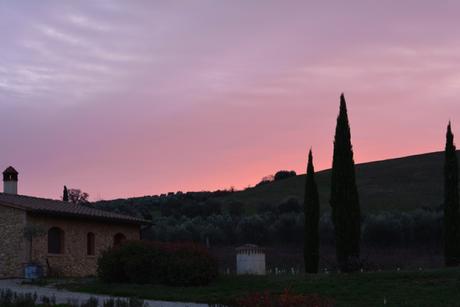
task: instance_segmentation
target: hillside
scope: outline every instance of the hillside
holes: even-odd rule
[[[370,212],[394,210],[405,211],[417,208],[439,208],[443,200],[443,172],[444,156],[443,152],[432,153],[374,162],[360,164],[356,165],[357,182],[360,195],[362,212]],[[176,193],[125,199],[110,200],[98,202],[91,204],[100,209],[122,213],[140,217],[158,216],[162,209],[170,208],[177,213],[180,207],[188,211],[178,214],[194,215],[193,210],[199,208],[209,211],[203,215],[211,214],[213,205],[217,202],[223,204],[224,211],[228,204],[235,201],[242,202],[246,213],[255,213],[257,208],[261,205],[277,205],[291,197],[295,197],[302,201],[304,190],[304,175],[298,176],[276,181],[241,191],[232,192],[228,191]],[[326,170],[317,173],[317,180],[320,196],[321,205],[323,210],[329,209],[330,179],[330,170]],[[200,205],[207,204],[207,208]]]
[[[421,207],[439,207],[443,200],[443,152],[431,153],[356,165],[357,182],[363,211],[398,210],[408,210]],[[305,174],[241,191],[219,198],[224,201],[240,201],[252,207],[260,203],[277,204],[289,197],[296,197],[303,200]],[[322,209],[329,208],[330,178],[330,169],[316,173]],[[457,153],[460,159],[460,152]]]

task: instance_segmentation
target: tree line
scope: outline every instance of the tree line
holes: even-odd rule
[[[335,131],[330,195],[331,217],[334,228],[334,236],[336,252],[336,257],[339,269],[344,272],[351,272],[359,269],[362,222],[359,198],[356,182],[354,156],[351,140],[351,134],[345,97],[341,93],[340,100],[340,108]],[[443,234],[445,266],[458,266],[460,262],[460,222],[458,180],[458,164],[451,124],[449,121],[446,137],[444,174]],[[307,273],[317,273],[319,269],[319,249],[320,241],[319,214],[320,206],[313,162],[313,155],[311,149],[308,156],[305,186],[304,211],[305,218],[304,233],[304,257],[305,269]]]

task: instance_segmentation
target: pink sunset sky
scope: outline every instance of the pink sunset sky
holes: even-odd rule
[[[0,118],[1,122],[0,167],[14,166],[20,172],[19,193],[59,199],[64,184],[87,191],[93,200],[156,194],[174,191],[207,190],[254,185],[264,176],[286,169],[304,173],[308,147],[313,147],[317,169],[329,168],[331,164],[333,137],[341,92],[345,93],[348,105],[356,163],[441,150],[446,126],[449,118],[460,136],[460,1],[341,1],[194,0],[188,1],[45,1],[0,0]]]

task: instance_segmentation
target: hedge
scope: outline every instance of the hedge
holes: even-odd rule
[[[98,260],[98,266],[97,273],[99,278],[104,282],[131,283],[144,284],[148,283],[153,284],[160,284],[176,286],[199,286],[208,284],[217,277],[218,271],[217,261],[210,255],[206,248],[200,245],[192,243],[169,243],[137,241],[135,242],[128,242],[118,247],[107,250],[102,254]]]

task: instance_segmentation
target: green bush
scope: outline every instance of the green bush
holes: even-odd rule
[[[176,243],[172,244],[157,242],[128,242],[119,247],[105,251],[98,260],[98,277],[105,282],[122,282],[142,284],[148,283],[178,286],[198,286],[207,284],[217,277],[218,268],[216,261],[205,248],[196,244]]]
[[[131,254],[129,250],[122,248],[117,248],[113,249],[110,249],[102,253],[98,260],[97,274],[100,279],[107,282],[123,282],[128,277],[126,277],[124,264]]]
[[[423,246],[428,247],[439,247],[442,240],[442,212],[418,209],[411,212],[383,212],[376,214],[366,216],[363,223],[363,229],[362,234],[363,244],[375,247],[379,246],[382,247],[396,246],[413,247]]]
[[[168,256],[165,269],[166,273],[163,280],[164,284],[175,286],[195,286],[208,284],[217,277],[218,271],[217,261],[213,258],[210,255],[206,249],[196,244],[163,244],[163,248],[167,251]]]

